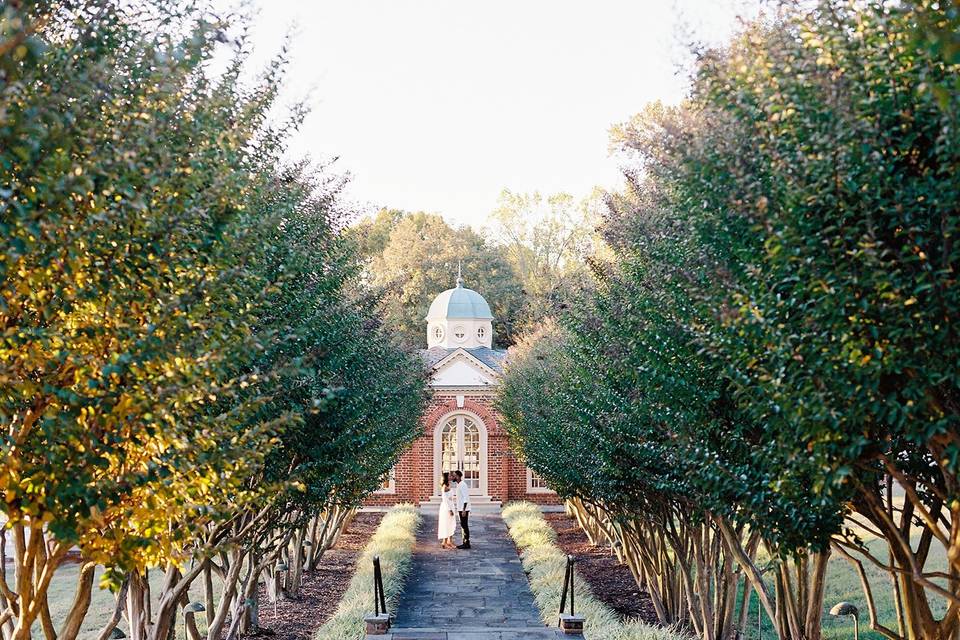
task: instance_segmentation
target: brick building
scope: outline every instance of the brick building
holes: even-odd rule
[[[463,286],[463,278],[458,278],[455,288],[440,293],[434,300],[426,317],[427,348],[420,352],[431,376],[432,400],[422,420],[422,434],[402,456],[393,470],[366,502],[367,506],[382,506],[405,502],[417,504],[438,503],[441,472],[461,469],[470,488],[473,508],[495,508],[508,501],[522,499],[544,504],[560,504],[557,495],[511,453],[500,417],[492,405],[507,351],[493,348],[492,316],[489,305],[479,293]]]

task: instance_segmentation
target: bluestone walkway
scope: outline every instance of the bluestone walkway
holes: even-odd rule
[[[553,639],[561,637],[555,628],[546,627],[542,622],[514,545],[499,513],[473,514],[470,521],[472,549],[446,551],[439,548],[436,536],[436,514],[426,510],[417,537],[411,571],[397,609],[390,639],[395,640],[494,640]]]

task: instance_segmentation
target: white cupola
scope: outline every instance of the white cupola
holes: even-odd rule
[[[439,347],[468,349],[482,347],[492,348],[492,323],[493,317],[488,303],[479,293],[463,286],[463,278],[458,275],[455,288],[449,289],[439,294],[432,303],[426,316],[428,348]]]

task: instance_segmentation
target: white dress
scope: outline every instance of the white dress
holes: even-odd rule
[[[455,516],[453,512],[454,506],[452,492],[448,490],[442,493],[438,517],[438,539],[442,540],[453,536],[455,531]]]

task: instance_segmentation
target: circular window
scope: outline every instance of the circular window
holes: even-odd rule
[[[461,326],[454,327],[454,337],[459,341],[464,341],[466,334],[465,328]]]
[[[444,335],[444,332],[442,327],[438,326],[434,328],[433,333],[435,339],[438,340],[442,340]]]
[[[477,330],[477,335],[478,339],[483,340],[485,336],[485,327],[479,327]]]

